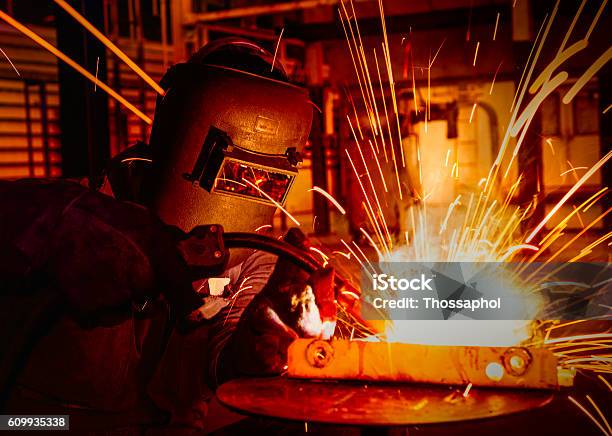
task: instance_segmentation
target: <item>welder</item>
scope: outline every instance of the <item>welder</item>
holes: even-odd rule
[[[310,131],[312,107],[305,90],[290,83],[284,70],[268,51],[250,41],[232,38],[208,44],[184,63],[171,67],[161,82],[166,94],[158,99],[149,145],[139,144],[114,158],[101,193],[68,181],[24,181],[0,183],[0,273],[5,279],[0,287],[0,336],[5,348],[0,364],[0,387],[3,413],[65,413],[82,429],[123,429],[125,434],[151,427],[188,430],[204,428],[208,401],[218,383],[239,376],[278,374],[284,370],[287,346],[295,337],[329,337],[335,327],[329,309],[322,310],[320,305],[330,301],[334,271],[328,268],[309,275],[282,259],[259,251],[231,250],[226,270],[216,271],[196,262],[213,246],[220,230],[250,232],[270,226],[276,208],[284,202],[297,174],[301,152]],[[306,247],[305,236],[293,230],[284,239],[299,247]],[[215,250],[214,257],[226,256]]]

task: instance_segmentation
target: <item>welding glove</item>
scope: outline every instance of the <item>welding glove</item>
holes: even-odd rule
[[[299,337],[318,337],[326,339],[331,337],[335,328],[336,307],[334,297],[334,271],[332,267],[323,268],[310,275],[284,258],[280,258],[269,280],[262,290],[249,305],[242,316],[235,331],[220,356],[220,377],[226,379],[246,375],[271,375],[280,373],[285,369],[287,358],[287,348],[293,340]],[[297,229],[293,229],[285,236],[285,241],[299,248],[306,250],[308,246],[307,238]]]

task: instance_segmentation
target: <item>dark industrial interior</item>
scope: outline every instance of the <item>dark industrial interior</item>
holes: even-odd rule
[[[216,229],[192,231],[196,225],[222,225],[228,237],[222,250],[206,248],[214,257],[226,256],[224,250],[261,248],[256,235],[267,235],[273,252],[320,272],[319,266],[333,265],[347,295],[357,291],[360,274],[379,262],[517,262],[610,264],[611,233],[611,22],[607,0],[0,0],[0,184],[21,179],[72,180],[77,204],[92,191],[113,195],[84,201],[114,224],[126,203],[142,203],[164,223],[180,229],[179,251],[189,264],[190,236],[208,244],[220,244]],[[533,347],[538,337],[566,369],[576,372],[573,385],[544,391],[519,388],[499,395],[472,381],[467,388],[452,383],[438,396],[420,390],[369,394],[364,389],[378,389],[374,380],[353,380],[328,392],[323,382],[304,386],[307,398],[276,382],[215,397],[216,383],[182,415],[182,397],[147,396],[147,407],[100,411],[78,395],[53,403],[54,378],[63,361],[54,357],[44,371],[33,368],[31,360],[64,353],[80,363],[79,349],[97,362],[133,352],[146,354],[153,335],[164,344],[160,349],[181,356],[173,365],[183,374],[153,387],[148,379],[164,379],[159,366],[138,369],[138,380],[147,378],[147,393],[186,389],[204,378],[191,356],[200,352],[196,340],[178,345],[168,325],[134,323],[134,347],[129,333],[121,339],[98,339],[96,329],[116,329],[114,317],[101,321],[80,314],[74,322],[82,329],[72,337],[72,323],[63,334],[54,318],[35,324],[36,310],[21,315],[11,307],[20,257],[1,246],[20,227],[3,223],[2,217],[38,223],[47,213],[31,212],[56,194],[25,190],[11,193],[0,185],[0,273],[7,275],[7,284],[0,286],[4,328],[35,332],[45,338],[39,349],[9,344],[13,333],[0,335],[17,365],[0,362],[0,388],[21,384],[23,379],[39,380],[43,388],[0,397],[0,415],[71,415],[70,430],[93,434],[611,434],[610,391],[612,391],[609,271],[601,290],[574,303],[586,309],[569,319],[550,312],[539,333],[512,346]],[[58,281],[44,282],[43,289],[77,276],[81,270],[97,293],[140,281],[109,273],[100,265],[125,249],[85,225],[62,233],[68,248],[46,254],[61,270]],[[235,70],[230,56],[228,69],[201,85],[211,72],[186,72],[184,80],[166,73],[225,38],[239,38],[265,50],[268,81],[285,86],[251,92],[249,85],[231,81]],[[234,136],[229,125],[247,115],[234,115],[231,108],[260,112],[252,135],[279,135],[255,153],[254,167],[280,191],[262,189],[237,174],[216,173],[203,177],[210,167],[190,156],[188,166],[169,143],[194,139],[198,150],[209,142],[229,140],[222,171],[249,158],[240,145],[252,136]],[[201,213],[191,217],[183,202],[196,208],[192,193],[174,194],[170,200],[140,200],[141,192],[118,195],[112,162],[126,168],[130,178],[155,159],[173,163],[142,183],[165,195],[186,180],[219,203],[197,203]],[[322,324],[333,319],[335,336],[350,341],[361,334],[339,312],[352,313],[335,292],[327,320],[320,295],[311,276],[307,282],[319,308]],[[305,256],[274,244],[294,226],[309,239]],[[130,365],[103,365],[122,400],[104,396],[104,404],[130,404],[116,374],[133,370]],[[238,251],[200,277],[223,277],[238,262]],[[119,226],[126,232],[154,229],[149,218],[131,218]],[[179,283],[165,276],[180,268],[164,260],[154,276],[159,283]],[[408,333],[401,342],[435,343],[428,329]],[[194,103],[209,119],[181,106],[181,99],[197,101],[199,93],[213,103]],[[221,349],[221,335],[213,325],[207,332],[210,349]],[[75,372],[65,383],[83,384],[97,370]],[[309,131],[287,131],[270,114],[285,114],[287,129],[303,130],[313,112]],[[204,119],[212,127],[203,133],[188,122]],[[26,306],[39,308],[37,293],[27,294]],[[27,244],[56,227],[28,233]],[[151,321],[160,315],[144,309],[136,313]],[[477,340],[474,343],[444,343],[439,345],[494,346]],[[191,307],[189,297],[177,296],[178,307]],[[105,379],[97,380],[90,393],[102,392]],[[445,365],[428,356],[442,378]],[[244,197],[256,198],[251,209],[241,206]],[[226,222],[214,219],[219,210],[231,215]],[[275,206],[271,222],[258,220]],[[222,324],[234,321],[231,306]],[[158,300],[130,300],[132,306]],[[230,182],[239,183],[241,200]],[[54,298],[39,313],[56,306]],[[249,286],[234,288],[233,298]],[[246,363],[251,355],[235,351]],[[192,96],[185,84],[194,79]],[[215,104],[228,104],[215,114]]]

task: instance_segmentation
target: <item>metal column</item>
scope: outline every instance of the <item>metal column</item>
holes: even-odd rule
[[[92,186],[97,186],[101,179],[101,174],[109,158],[109,140],[108,97],[104,92],[96,91],[91,83],[62,63],[58,63],[60,105],[60,118],[62,165],[62,174],[67,177],[79,177],[88,176]],[[85,68],[93,73],[98,69],[98,76],[101,81],[106,81],[106,57],[104,47],[71,17],[56,5],[55,11],[58,48]],[[103,2],[96,0],[69,0],[70,4],[100,30],[104,32],[104,13]]]

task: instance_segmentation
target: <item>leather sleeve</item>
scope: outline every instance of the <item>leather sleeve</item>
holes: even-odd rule
[[[182,317],[199,306],[200,298],[192,288],[187,266],[176,249],[175,238],[172,231],[145,208],[131,203],[119,201],[71,182],[24,180],[0,185],[0,201],[13,206],[8,210],[3,210],[0,215],[0,255],[1,273],[11,277],[11,282],[23,284],[34,281],[52,283],[62,294],[73,313],[80,317],[88,317],[97,312],[131,303],[142,304],[149,299],[154,299],[162,292],[177,317]]]

